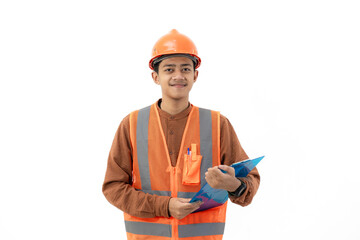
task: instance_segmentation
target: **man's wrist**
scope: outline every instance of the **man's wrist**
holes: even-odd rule
[[[242,182],[238,178],[234,177],[235,182],[234,180],[232,184],[231,185],[231,186],[228,187],[228,189],[225,189],[229,192],[234,192],[241,186]]]
[[[231,192],[228,191],[228,194],[231,196],[240,197],[245,191],[247,187],[246,183],[240,179],[237,180],[239,180],[241,184],[239,186],[235,191]]]

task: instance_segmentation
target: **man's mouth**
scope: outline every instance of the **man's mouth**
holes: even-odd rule
[[[188,85],[185,83],[173,83],[175,84],[170,84],[171,87],[182,88],[182,87],[186,87]]]

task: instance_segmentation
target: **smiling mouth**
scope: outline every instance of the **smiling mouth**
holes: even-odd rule
[[[172,87],[180,88],[185,87],[188,85],[184,83],[177,83],[175,84],[170,84],[171,88]]]

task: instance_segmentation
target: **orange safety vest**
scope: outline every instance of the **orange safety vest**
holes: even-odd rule
[[[133,181],[132,186],[137,190],[156,195],[186,198],[192,198],[206,182],[205,173],[208,168],[220,165],[220,116],[219,112],[203,109],[193,106],[188,118],[183,135],[178,159],[176,166],[172,167],[165,138],[161,124],[159,114],[155,104],[134,112],[130,113],[130,137],[132,146],[133,162]],[[200,240],[221,240],[224,232],[227,203],[218,207],[190,214],[181,220],[170,217],[139,218],[124,213],[126,231],[128,240],[168,240],[173,239]],[[188,149],[191,149],[191,154],[188,154]]]

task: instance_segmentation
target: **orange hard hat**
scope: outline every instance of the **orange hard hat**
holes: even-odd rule
[[[152,51],[152,57],[149,63],[149,67],[153,70],[153,66],[156,60],[162,60],[162,56],[166,57],[168,55],[172,55],[177,54],[185,56],[191,58],[195,64],[195,68],[198,68],[200,66],[201,60],[198,56],[197,48],[190,38],[184,35],[179,33],[175,28],[167,34],[160,38],[155,44]]]

